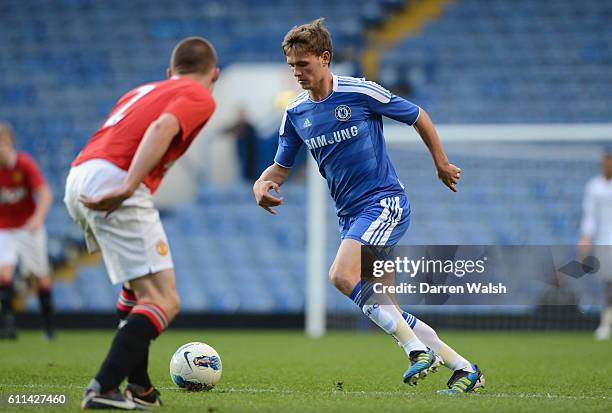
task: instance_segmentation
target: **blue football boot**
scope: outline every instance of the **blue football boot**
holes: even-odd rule
[[[464,370],[458,370],[453,373],[447,384],[448,389],[440,390],[436,393],[440,394],[452,395],[478,391],[479,388],[484,388],[485,382],[484,376],[476,365],[471,365],[476,372],[468,372]]]
[[[419,380],[427,376],[428,373],[437,371],[437,369],[441,363],[441,359],[430,349],[426,351],[414,351],[410,353],[410,360],[411,364],[407,371],[403,374],[403,382],[410,385],[416,385]]]

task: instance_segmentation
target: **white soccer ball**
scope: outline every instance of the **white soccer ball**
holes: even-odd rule
[[[219,382],[222,372],[222,366],[220,357],[214,348],[204,343],[198,342],[191,342],[180,347],[174,354],[170,362],[170,375],[173,382],[180,388],[184,388],[188,390],[210,390]]]

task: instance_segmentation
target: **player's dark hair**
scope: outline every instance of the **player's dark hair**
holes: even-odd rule
[[[214,46],[207,40],[201,37],[189,37],[180,41],[173,50],[171,58],[170,67],[174,74],[184,74],[199,73],[204,74],[209,72],[212,68],[216,67],[217,61],[217,55]]]
[[[319,56],[327,50],[330,54],[330,62],[333,55],[332,40],[330,33],[323,24],[324,18],[321,17],[309,23],[303,24],[298,26],[294,26],[285,36],[282,45],[283,51],[286,57],[290,51],[295,49]]]
[[[0,135],[7,135],[12,139],[10,140],[14,142],[14,133],[12,128],[10,124],[5,122],[0,122]]]

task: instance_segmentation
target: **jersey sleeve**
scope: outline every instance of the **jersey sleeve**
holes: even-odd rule
[[[275,163],[286,168],[291,168],[293,165],[297,154],[303,142],[297,134],[290,120],[285,112],[279,131],[279,141],[277,151],[274,160]]]
[[[181,129],[181,139],[184,140],[192,134],[196,130],[206,123],[213,113],[215,109],[215,102],[211,95],[204,92],[196,94],[186,94],[178,96],[170,102],[161,113],[171,113],[178,119]]]
[[[27,176],[28,182],[31,189],[37,189],[45,185],[46,185],[46,181],[34,159],[28,155],[22,153],[22,166]]]
[[[376,83],[367,81],[368,87],[373,91],[365,95],[367,99],[370,110],[374,113],[388,117],[397,121],[412,125],[417,122],[420,112],[420,107],[403,98],[393,94]]]

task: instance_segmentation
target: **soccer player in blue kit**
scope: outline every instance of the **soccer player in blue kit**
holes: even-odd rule
[[[305,144],[316,161],[334,199],[339,220],[341,243],[329,275],[334,286],[356,303],[373,322],[396,339],[407,355],[410,364],[403,376],[404,383],[413,384],[437,368],[441,361],[454,371],[447,388],[438,392],[448,394],[468,393],[484,385],[484,377],[478,367],[462,357],[440,339],[432,328],[395,305],[391,297],[373,293],[372,289],[361,281],[361,245],[388,247],[395,245],[406,232],[410,219],[410,207],[402,185],[387,154],[383,133],[382,115],[415,127],[432,155],[439,179],[454,192],[462,170],[449,162],[430,118],[424,110],[400,97],[394,95],[376,83],[359,78],[336,76],[329,70],[333,52],[331,37],[320,18],[312,22],[294,27],[285,37],[282,45],[286,59],[303,91],[288,105],[280,127],[278,148],[273,164],[264,171],[253,187],[257,203],[268,212],[276,214],[273,208],[282,204],[283,198],[272,195],[270,191],[280,192],[280,187],[287,179],[299,148]]]

